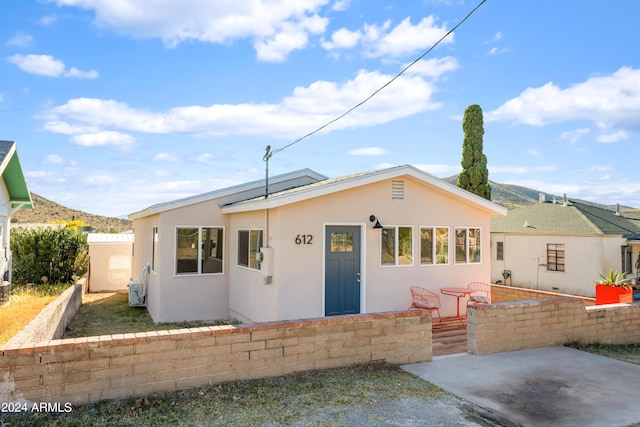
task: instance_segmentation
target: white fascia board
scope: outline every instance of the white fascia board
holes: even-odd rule
[[[167,211],[232,195],[241,192],[253,190],[265,186],[265,179],[250,182],[184,198],[154,205],[137,212],[128,215],[128,219],[132,220],[142,218]],[[274,176],[269,179],[270,184],[275,184],[289,180],[307,176],[318,181],[327,179],[327,177],[310,169],[299,170],[280,175]]]
[[[16,145],[15,141],[3,141],[6,142],[10,142],[11,144],[10,148],[5,157],[0,164],[0,174],[2,174],[5,170],[9,162],[16,152]]]
[[[368,174],[341,181],[331,182],[324,185],[301,189],[297,191],[280,195],[270,195],[269,198],[237,203],[220,207],[223,214],[270,209],[306,200],[373,183],[408,175],[418,180],[433,186],[443,191],[451,193],[468,201],[473,204],[478,205],[498,215],[503,216],[507,214],[507,209],[483,198],[437,178],[410,165],[406,165],[372,172]]]

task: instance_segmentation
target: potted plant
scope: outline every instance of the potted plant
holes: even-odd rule
[[[629,303],[633,302],[633,297],[631,281],[629,279],[625,279],[625,273],[620,273],[610,270],[607,276],[599,273],[600,279],[595,281],[596,289],[596,305],[619,303]]]

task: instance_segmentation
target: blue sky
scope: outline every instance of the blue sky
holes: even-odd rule
[[[3,0],[0,6],[0,139],[15,140],[30,191],[66,206],[99,215],[122,216],[158,203],[264,178],[264,147],[282,148],[358,104],[426,51],[481,2],[458,0],[250,0]],[[460,171],[463,134],[460,120],[467,105],[480,104],[485,116],[484,148],[492,182],[517,184],[568,197],[640,207],[640,57],[638,53],[640,2],[588,0],[538,1],[487,0],[472,16],[430,53],[359,109],[316,134],[273,155],[268,165],[272,175],[308,167],[330,177],[410,163],[438,177],[452,176]]]

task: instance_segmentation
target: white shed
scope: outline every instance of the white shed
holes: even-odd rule
[[[88,286],[89,292],[97,292],[126,290],[131,277],[132,257],[134,235],[131,233],[113,234],[103,233],[91,233],[87,235],[89,247],[89,281]]]

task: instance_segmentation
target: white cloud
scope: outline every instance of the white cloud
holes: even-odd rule
[[[211,153],[203,153],[195,157],[195,159],[197,162],[206,164],[211,162],[214,158],[215,160],[215,155]]]
[[[22,32],[18,32],[5,44],[8,46],[23,47],[28,47],[31,45],[33,40],[31,35]]]
[[[584,82],[563,89],[550,82],[538,88],[528,88],[517,97],[508,101],[494,111],[485,114],[485,121],[493,121],[504,120],[536,126],[542,126],[546,124],[577,120],[590,120],[594,122],[625,124],[632,126],[637,124],[637,118],[640,113],[640,70],[627,67],[623,67],[611,75],[593,77]]]
[[[29,179],[30,183],[35,181],[36,182],[44,182],[48,184],[53,183],[65,183],[66,179],[63,176],[56,172],[50,171],[37,171],[31,170],[24,173],[25,177]]]
[[[98,73],[94,70],[86,71],[81,71],[74,67],[65,72],[65,65],[63,61],[56,59],[50,55],[37,55],[33,54],[25,55],[16,54],[7,58],[9,62],[14,64],[27,73],[41,75],[51,77],[58,77],[83,78],[94,79],[98,77]]]
[[[375,72],[361,70],[355,77],[341,84],[327,81],[316,81],[308,86],[295,88],[292,95],[275,104],[216,104],[208,106],[179,106],[164,112],[155,112],[134,108],[123,102],[93,98],[76,98],[43,113],[40,117],[46,120],[45,129],[54,132],[72,134],[112,131],[138,132],[156,134],[185,133],[199,136],[216,137],[232,135],[267,135],[271,137],[286,138],[296,137],[328,122],[359,103],[390,80],[391,76]],[[414,73],[400,77],[364,105],[330,126],[324,131],[379,125],[424,111],[438,109],[441,105],[431,99],[436,87],[428,80]],[[433,68],[431,74],[443,73],[455,67],[445,59],[443,63],[431,62]],[[122,143],[133,141],[127,136],[126,140],[117,139]],[[100,145],[94,143],[82,145]]]
[[[259,60],[271,62],[280,62],[285,60],[288,54],[295,50],[303,49],[308,44],[308,33],[316,34],[325,32],[324,31],[329,20],[315,15],[295,23],[284,23],[280,31],[272,36],[258,40],[254,44],[257,54]]]
[[[185,41],[194,40],[201,42],[226,44],[236,40],[249,40],[253,42],[261,60],[281,61],[292,50],[299,49],[306,44],[308,35],[323,32],[328,21],[316,14],[322,7],[328,4],[328,0],[308,0],[292,1],[288,0],[223,1],[183,0],[178,2],[166,0],[158,0],[152,4],[147,0],[109,1],[101,0],[52,0],[59,6],[70,6],[94,11],[95,15],[94,24],[101,28],[113,30],[114,32],[139,38],[161,38],[166,46],[172,48]],[[343,7],[345,2],[334,6]]]
[[[78,78],[91,79],[95,79],[98,77],[98,73],[96,70],[82,71],[74,67],[73,66],[70,70],[65,73],[65,77]]]
[[[437,78],[446,73],[458,69],[459,65],[458,61],[452,57],[444,57],[440,58],[436,58],[424,60],[424,59],[417,62],[405,72],[408,75],[414,74],[426,77]]]
[[[351,2],[351,0],[336,0],[332,8],[332,10],[337,11],[343,11],[347,10]]]
[[[55,59],[49,55],[23,55],[18,54],[8,57],[8,61],[16,65],[22,70],[29,73],[53,77],[58,77],[63,74],[65,67],[63,62]]]
[[[490,56],[502,54],[510,52],[511,49],[507,48],[502,48],[494,47],[489,50],[488,55],[490,55]]]
[[[538,157],[542,154],[541,153],[539,150],[535,149],[529,149],[527,153],[531,156],[534,157]]]
[[[348,155],[357,156],[378,156],[383,155],[388,153],[388,151],[380,147],[366,147],[368,148],[363,148],[351,150],[348,153]]]
[[[385,57],[401,57],[430,47],[447,33],[445,25],[438,27],[433,16],[424,17],[417,25],[412,25],[409,17],[405,18],[402,22],[392,29],[389,20],[380,26],[376,25],[365,25],[364,32],[363,43],[366,49],[365,55],[372,58]],[[452,34],[441,42],[444,43],[453,43],[454,39],[454,35]]]
[[[83,180],[86,184],[93,186],[98,185],[107,185],[115,183],[118,181],[115,177],[110,175],[104,174],[97,174],[95,175],[89,175],[84,177]]]
[[[612,143],[628,139],[628,133],[622,130],[619,130],[608,134],[603,134],[599,135],[596,139],[598,142],[605,143]]]
[[[47,121],[43,127],[45,130],[50,132],[71,135],[85,133],[93,133],[99,130],[95,127],[79,126],[75,125],[62,121]]]
[[[113,131],[104,131],[96,133],[75,135],[70,141],[75,145],[87,147],[104,146],[113,145],[123,147],[129,146],[135,142],[134,138],[128,135]]]
[[[59,164],[63,163],[63,160],[61,156],[54,154],[50,154],[44,157],[46,158],[44,159],[45,163],[55,164]]]
[[[39,24],[46,27],[56,22],[58,19],[56,15],[47,15],[49,16],[42,17],[42,18],[38,20],[38,24]]]
[[[180,162],[181,158],[177,155],[166,153],[158,153],[153,159],[154,161],[175,162]]]
[[[571,144],[575,144],[581,137],[590,133],[592,131],[588,128],[581,128],[574,131],[566,132],[562,133],[560,137],[560,140],[565,140],[569,142]]]
[[[322,40],[321,44],[323,48],[327,50],[342,49],[347,49],[352,48],[357,45],[361,38],[362,34],[359,30],[351,31],[345,28],[341,28],[333,33],[331,37],[331,41]]]
[[[613,169],[609,166],[606,166],[598,165],[590,168],[589,167],[589,171],[598,172],[609,171]]]

